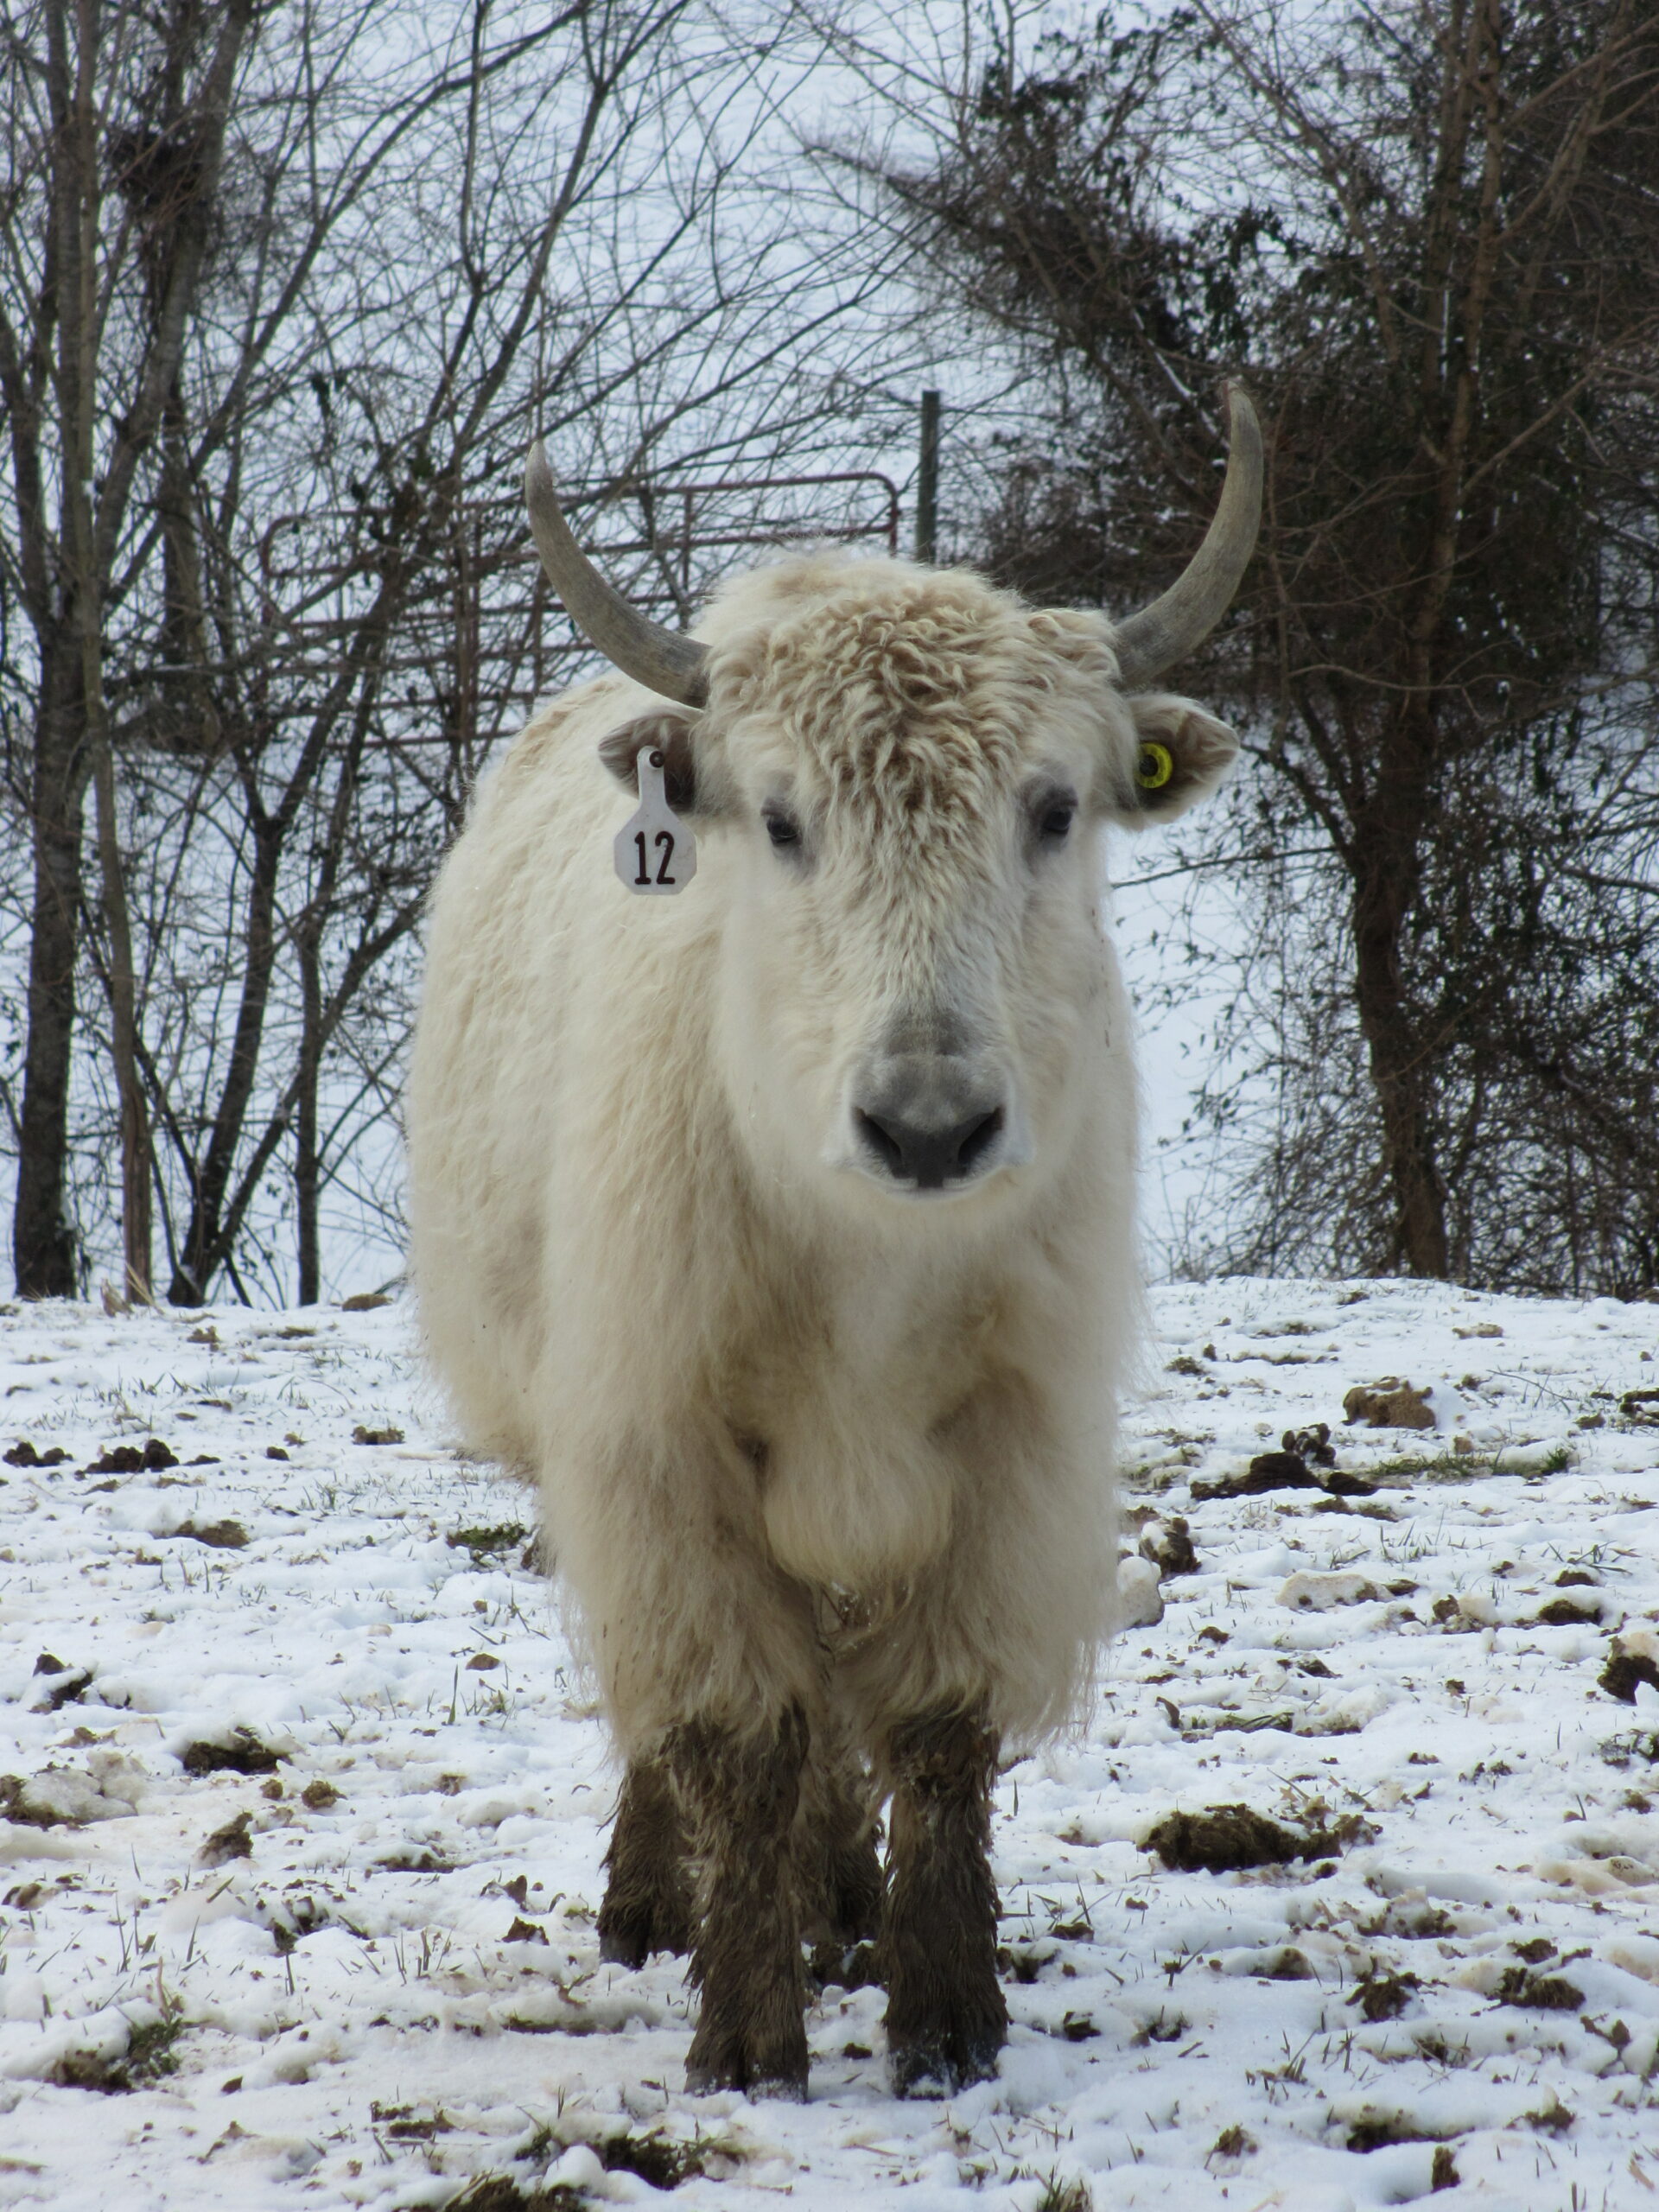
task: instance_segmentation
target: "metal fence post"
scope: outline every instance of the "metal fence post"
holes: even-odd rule
[[[915,556],[918,563],[931,564],[937,559],[938,521],[938,487],[941,400],[938,390],[927,390],[921,394],[920,446],[917,484]]]

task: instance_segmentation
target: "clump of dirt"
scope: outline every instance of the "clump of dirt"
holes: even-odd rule
[[[1238,1802],[1198,1814],[1170,1813],[1147,1834],[1145,1847],[1156,1852],[1172,1871],[1219,1873],[1283,1863],[1294,1859],[1317,1859],[1333,1855],[1340,1846],[1330,1832],[1299,1833]]]
[[[730,2151],[702,2141],[679,2141],[651,2133],[637,2135],[623,2133],[593,2145],[607,2171],[632,2173],[656,2190],[671,2190],[689,2179],[703,2177],[714,2163],[717,2171],[730,2164]]]
[[[1432,1388],[1417,1389],[1401,1378],[1390,1376],[1372,1386],[1357,1386],[1346,1392],[1343,1402],[1344,1416],[1350,1425],[1362,1421],[1375,1428],[1428,1429],[1435,1427],[1435,1415],[1427,1402],[1433,1394]]]
[[[475,1559],[501,1551],[524,1541],[529,1533],[523,1525],[515,1522],[489,1527],[480,1526],[459,1529],[450,1534],[445,1541],[450,1548],[466,1548]]]
[[[44,1452],[40,1452],[30,1440],[22,1438],[0,1457],[5,1464],[20,1468],[50,1467],[67,1462],[71,1455],[61,1446],[51,1446]]]
[[[1296,1947],[1287,1945],[1260,1967],[1257,1979],[1275,1981],[1298,1981],[1317,1979],[1315,1970],[1305,1953]]]
[[[251,1814],[245,1809],[208,1836],[197,1855],[197,1864],[207,1867],[226,1864],[234,1859],[252,1857],[252,1847],[250,1832]]]
[[[1599,1601],[1577,1602],[1563,1597],[1554,1599],[1543,1605],[1535,1618],[1539,1624],[1567,1626],[1594,1625],[1600,1621],[1601,1609]]]
[[[31,1709],[38,1712],[56,1713],[67,1704],[78,1701],[93,1681],[92,1669],[67,1670],[60,1666],[45,1696],[35,1702]],[[43,1672],[37,1662],[35,1674]]]
[[[1317,1489],[1333,1497],[1374,1496],[1375,1485],[1357,1476],[1336,1471],[1328,1424],[1320,1422],[1310,1429],[1287,1430],[1282,1433],[1280,1451],[1255,1456],[1243,1477],[1224,1478],[1211,1484],[1195,1481],[1191,1489],[1195,1500],[1224,1499],[1287,1489]],[[1324,1475],[1314,1472],[1316,1465],[1327,1471]]]
[[[232,1771],[247,1777],[272,1773],[285,1755],[263,1742],[246,1726],[237,1726],[227,1741],[195,1740],[179,1756],[186,1774],[201,1776],[220,1771]]]
[[[1650,1656],[1627,1651],[1615,1637],[1606,1662],[1598,1679],[1599,1685],[1608,1695],[1628,1704],[1635,1704],[1637,1688],[1644,1684],[1659,1691],[1659,1666]]]
[[[1254,1491],[1287,1488],[1319,1488],[1319,1479],[1299,1452],[1282,1449],[1278,1452],[1258,1455],[1251,1459],[1247,1475],[1240,1480],[1239,1490]]]
[[[0,1816],[19,1825],[47,1828],[60,1826],[79,1827],[115,1816],[118,1803],[129,1811],[131,1808],[130,1790],[117,1784],[111,1796],[92,1775],[79,1769],[51,1764],[28,1777],[0,1774]],[[98,1740],[88,1732],[77,1732],[77,1740]]]
[[[1438,2193],[1459,2187],[1460,2178],[1452,2151],[1448,2145],[1442,2144],[1436,2147],[1431,2165],[1431,2193]]]
[[[423,2114],[412,2106],[385,2106],[377,2101],[371,2104],[371,2119],[377,2129],[392,2140],[432,2140],[437,2134],[453,2132],[453,2124],[441,2109]]]
[[[98,1459],[90,1463],[81,1472],[89,1475],[124,1475],[147,1471],[164,1471],[181,1464],[177,1457],[162,1440],[151,1436],[143,1446],[117,1446],[108,1447]]]
[[[1397,2114],[1380,2114],[1362,2119],[1351,2125],[1346,2140],[1346,2147],[1354,2152],[1367,2153],[1406,2144],[1433,2139],[1426,2131]]]
[[[1199,1564],[1186,1518],[1173,1515],[1166,1521],[1151,1522],[1141,1535],[1139,1548],[1141,1554],[1156,1565],[1162,1579],[1198,1573]]]
[[[404,1442],[404,1432],[400,1428],[391,1426],[375,1428],[359,1424],[353,1427],[352,1440],[356,1444],[369,1446],[390,1446]]]
[[[241,1523],[231,1518],[201,1525],[188,1518],[171,1532],[175,1536],[195,1541],[213,1548],[238,1548],[245,1547],[250,1541],[248,1532]]]
[[[33,1802],[27,1795],[27,1777],[8,1774],[0,1776],[0,1815],[16,1825],[47,1827],[54,1825],[57,1816],[44,1807]]]
[[[48,1651],[39,1654],[32,1670],[33,1677],[46,1677],[50,1686],[43,1695],[31,1701],[31,1711],[56,1713],[67,1703],[78,1701],[94,1678],[91,1668],[73,1669]]]
[[[147,2086],[177,2071],[179,2062],[173,2047],[186,2024],[175,2014],[131,2027],[125,2050],[113,2056],[90,2050],[69,2050],[57,2061],[47,2078],[56,2086],[91,2089],[105,2094],[125,2094]]]
[[[655,2190],[669,2192],[691,2179],[728,2176],[741,2156],[733,2145],[703,2138],[692,2141],[677,2140],[654,2132],[619,2132],[588,2145],[607,2173],[629,2173]],[[505,2174],[480,2175],[450,2204],[449,2212],[582,2212],[590,2201],[584,2191],[563,2184],[523,2184]],[[524,2160],[541,2159],[566,2147],[563,2140],[549,2128],[539,2128],[518,2154]]]
[[[1410,1972],[1395,1974],[1374,1968],[1351,1993],[1347,2001],[1358,2005],[1364,2019],[1373,2024],[1396,2018],[1406,2010],[1421,1985],[1419,1977]]]
[[[302,1803],[308,1809],[315,1811],[327,1810],[339,1802],[340,1791],[325,1778],[319,1777],[307,1783],[300,1794]]]
[[[1334,1468],[1336,1462],[1336,1453],[1330,1441],[1331,1431],[1328,1424],[1321,1421],[1309,1428],[1286,1431],[1281,1439],[1281,1447],[1285,1452],[1297,1453],[1310,1465]]]
[[[1052,1947],[1042,1950],[1000,1945],[995,1955],[995,1961],[999,1973],[1007,1976],[1020,1986],[1029,1986],[1039,1980],[1043,1969],[1058,1957],[1058,1949]]]
[[[560,2183],[550,2189],[538,2186],[526,2190],[509,2176],[486,2175],[475,2179],[460,2196],[450,2200],[449,2212],[584,2212],[586,2199],[582,2192]]]
[[[1523,2008],[1578,2012],[1585,2003],[1583,1991],[1563,1976],[1535,1974],[1522,1965],[1505,1968],[1495,1993],[1499,2002]]]

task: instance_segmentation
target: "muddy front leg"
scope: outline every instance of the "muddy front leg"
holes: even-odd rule
[[[870,1777],[854,1752],[820,1727],[815,1716],[793,1837],[796,1888],[804,1942],[831,1954],[879,1935],[883,1891],[878,1847],[879,1826]]]
[[[998,1901],[989,1866],[989,1810],[998,1742],[980,1718],[971,1713],[918,1719],[892,1730],[885,1750],[892,1788],[888,1885],[882,1947],[888,1995],[887,2029],[895,2093],[949,2093],[993,2075],[1007,2036],[1007,2013],[995,1962]]]
[[[605,1864],[608,1878],[598,1923],[601,1960],[638,1968],[653,1951],[684,1952],[690,1948],[694,1912],[686,1826],[665,1765],[659,1758],[630,1760],[624,1779]]]
[[[688,2062],[688,2087],[696,2093],[723,2088],[804,2096],[808,2069],[804,1981],[791,1847],[808,1732],[799,1707],[790,1707],[774,1729],[757,1738],[705,1721],[673,1731],[668,1752],[675,1786],[687,1813],[700,1872],[698,1924],[693,1950],[692,1976],[702,1985],[702,2012]]]

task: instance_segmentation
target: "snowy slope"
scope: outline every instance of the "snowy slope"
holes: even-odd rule
[[[828,1988],[812,2012],[813,2096],[804,2107],[682,2094],[690,2001],[675,1961],[633,1974],[599,1965],[593,1922],[614,1774],[542,1581],[521,1566],[529,1498],[454,1452],[398,1310],[119,1317],[48,1305],[0,1319],[1,1444],[67,1452],[58,1465],[0,1465],[0,2202],[81,2208],[518,2206],[657,2201],[661,2181],[685,2209],[790,2194],[801,2207],[1286,2207],[1312,2212],[1416,2200],[1538,2212],[1653,2204],[1659,2196],[1659,1692],[1627,1678],[1628,1702],[1597,1687],[1618,1634],[1630,1679],[1659,1627],[1659,1401],[1624,1395],[1659,1387],[1659,1307],[1483,1299],[1432,1287],[1237,1281],[1164,1290],[1128,1441],[1129,1527],[1155,1548],[1184,1516],[1198,1568],[1165,1580],[1163,1621],[1121,1639],[1087,1730],[1003,1777],[995,1827],[1014,2030],[1000,2079],[942,2106],[885,2095],[878,1990]],[[1173,1872],[1140,1844],[1164,1815],[1237,1803],[1323,1835],[1317,1857],[1241,1872]],[[1339,1474],[1370,1476],[1375,1494],[1194,1496],[1319,1420],[1332,1424]],[[1433,1430],[1343,1427],[1344,1393],[1392,1377],[1432,1390]],[[156,1438],[181,1464],[81,1473],[110,1448]]]

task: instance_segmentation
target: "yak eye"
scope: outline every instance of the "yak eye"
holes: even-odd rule
[[[1044,805],[1039,816],[1039,834],[1045,842],[1057,843],[1064,841],[1071,831],[1076,811],[1076,801],[1069,795],[1052,798]]]
[[[800,842],[800,829],[791,816],[780,808],[767,808],[763,817],[768,836],[774,849],[798,847]]]

